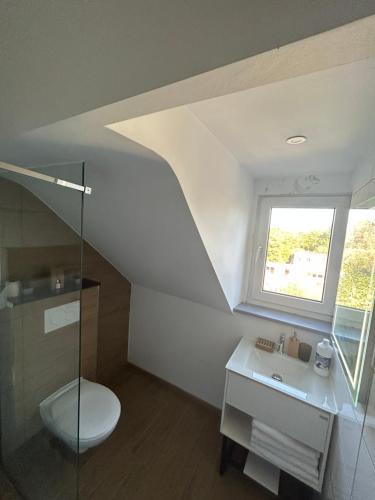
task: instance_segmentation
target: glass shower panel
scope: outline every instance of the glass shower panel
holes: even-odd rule
[[[23,497],[32,500],[77,499],[78,467],[78,431],[80,344],[80,309],[82,240],[81,236],[83,192],[35,178],[5,171],[0,168],[0,400],[1,466]],[[41,173],[82,185],[84,172],[82,163],[42,168]],[[57,399],[53,395],[73,381],[73,386],[69,398]]]

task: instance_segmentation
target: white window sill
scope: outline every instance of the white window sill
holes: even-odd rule
[[[307,330],[322,335],[330,335],[332,330],[332,323],[328,321],[324,321],[305,317],[297,314],[280,311],[266,307],[241,303],[233,309],[237,312],[289,325],[298,328]]]

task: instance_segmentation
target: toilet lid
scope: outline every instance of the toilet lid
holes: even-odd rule
[[[109,389],[99,384],[81,379],[80,388],[80,414],[79,441],[94,439],[106,434],[112,430],[116,424],[119,418],[121,410],[121,405],[116,395]],[[78,384],[64,393],[52,403],[51,415],[56,425],[62,433],[72,438],[77,438],[77,434],[78,388]]]

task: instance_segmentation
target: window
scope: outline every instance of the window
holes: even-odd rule
[[[345,227],[349,201],[347,197],[316,197],[304,196],[282,197],[264,197],[260,198],[258,218],[259,224],[256,232],[250,291],[248,299],[250,302],[268,304],[272,307],[279,306],[286,310],[298,310],[302,315],[310,313],[332,317],[345,235]]]

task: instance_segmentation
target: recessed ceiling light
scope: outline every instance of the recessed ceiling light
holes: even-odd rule
[[[296,145],[304,143],[307,139],[306,137],[301,135],[296,135],[298,136],[293,136],[286,139],[286,143],[292,145]]]

